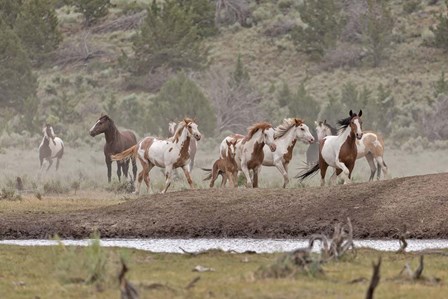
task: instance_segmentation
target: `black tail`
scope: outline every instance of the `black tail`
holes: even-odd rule
[[[206,181],[211,179],[212,175],[212,169],[202,168],[201,169],[206,172],[207,172],[207,177],[204,178],[203,181]]]
[[[319,165],[318,161],[313,167],[306,171],[307,172],[297,174],[295,177],[296,178],[300,179],[300,181],[302,181],[308,177],[315,174],[320,168]]]

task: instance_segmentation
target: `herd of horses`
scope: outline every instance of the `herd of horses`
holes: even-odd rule
[[[362,132],[362,110],[357,114],[350,110],[349,116],[338,122],[339,128],[335,129],[325,121],[315,122],[315,134],[311,133],[309,128],[300,118],[287,118],[275,128],[269,123],[263,122],[256,123],[249,127],[247,135],[233,134],[225,137],[219,148],[219,156],[210,169],[202,168],[209,173],[205,180],[209,180],[212,188],[218,176],[222,176],[221,186],[225,186],[228,180],[233,187],[238,187],[238,171],[242,172],[246,179],[246,187],[256,188],[262,166],[276,167],[283,177],[283,188],[289,183],[288,166],[293,156],[293,150],[298,140],[309,145],[306,155],[308,168],[295,177],[302,181],[321,170],[321,185],[325,185],[325,178],[328,167],[335,168],[329,183],[334,184],[337,177],[341,176],[346,184],[350,182],[356,160],[365,157],[370,167],[371,172],[369,181],[373,179],[376,172],[378,180],[382,170],[385,176],[387,172],[387,166],[383,159],[384,149],[384,142],[380,135],[373,132]],[[120,181],[122,172],[128,178],[129,164],[132,163],[132,181],[137,177],[138,184],[136,191],[137,195],[144,180],[148,192],[152,192],[149,174],[152,168],[156,166],[164,169],[165,183],[162,193],[167,191],[172,181],[173,169],[182,168],[188,183],[193,189],[193,183],[190,173],[193,168],[198,144],[202,136],[194,119],[186,118],[179,122],[170,122],[168,126],[171,137],[163,138],[148,136],[138,141],[133,131],[120,131],[108,115],[102,115],[88,132],[93,137],[104,133],[106,141],[104,151],[108,180],[111,181],[112,162],[117,161],[117,176]],[[49,162],[47,170],[52,166],[52,159],[57,158],[56,170],[65,149],[62,140],[54,135],[53,127],[45,125],[43,129],[43,138],[39,148],[39,154],[42,172],[44,159]],[[137,158],[140,162],[142,169],[137,176]]]

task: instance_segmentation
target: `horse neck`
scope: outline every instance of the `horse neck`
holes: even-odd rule
[[[355,135],[352,131],[350,126],[346,127],[343,132],[340,135],[339,134],[337,139],[338,141],[341,145],[346,142],[347,142],[350,144],[356,143],[355,142]]]
[[[296,132],[296,131],[298,128],[294,126],[295,127],[291,127],[283,136],[279,138],[274,140],[275,143],[277,147],[286,148],[290,147],[291,145],[294,146],[297,139]]]
[[[262,130],[258,130],[252,137],[252,138],[247,141],[245,146],[246,148],[248,147],[253,148],[252,154],[253,153],[263,152],[263,148],[265,144],[265,143],[262,137]]]
[[[188,135],[187,129],[184,127],[182,130],[182,132],[179,137],[177,141],[174,142],[179,146],[181,151],[183,150],[187,150],[188,151],[190,144],[190,139],[192,139]]]
[[[117,128],[114,124],[111,124],[108,129],[104,132],[107,144],[108,143],[112,143],[117,140],[119,139],[119,132]]]

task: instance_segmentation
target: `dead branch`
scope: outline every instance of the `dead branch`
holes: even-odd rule
[[[117,31],[127,31],[137,29],[147,14],[146,10],[130,15],[122,16],[116,19],[96,26],[92,28],[92,33],[96,34],[100,34]]]
[[[193,288],[200,279],[202,277],[198,276],[194,278],[185,288],[185,289],[189,289]]]
[[[380,271],[381,261],[381,257],[379,257],[378,261],[375,265],[374,261],[372,264],[373,268],[373,272],[369,287],[367,291],[366,298],[367,299],[373,299],[374,297],[374,292],[379,283],[380,279]]]
[[[122,268],[119,274],[118,278],[120,285],[121,299],[138,299],[139,295],[137,289],[130,283],[129,283],[125,277],[125,275],[128,271],[129,270],[122,258],[121,260]]]
[[[406,226],[405,224],[402,231],[402,232],[398,234],[398,236],[400,247],[397,251],[396,253],[405,253],[406,247],[407,249],[408,244],[406,240],[409,234],[409,231],[407,231]]]

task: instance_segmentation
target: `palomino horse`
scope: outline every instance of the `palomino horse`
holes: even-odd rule
[[[282,175],[284,180],[283,188],[285,188],[289,181],[288,174],[288,165],[292,158],[292,153],[297,140],[298,139],[307,144],[310,144],[314,142],[314,138],[310,132],[308,126],[301,119],[295,118],[288,118],[283,120],[283,123],[275,128],[274,141],[277,149],[273,152],[266,146],[263,148],[264,152],[263,166],[275,166]]]
[[[236,140],[236,161],[238,165],[238,169],[242,171],[245,175],[247,183],[246,187],[258,187],[258,177],[264,157],[264,153],[263,148],[266,143],[273,153],[276,149],[276,146],[274,142],[274,130],[271,124],[264,122],[254,124],[248,130],[248,135],[243,138],[239,135],[232,135],[227,137],[221,142],[220,149],[221,158],[223,154],[223,143],[224,143],[230,140]],[[250,170],[253,170],[253,181],[250,175]]]
[[[41,143],[39,147],[39,157],[40,161],[41,171],[43,170],[43,163],[46,159],[49,163],[47,170],[48,171],[53,163],[53,158],[57,158],[56,165],[56,170],[58,170],[60,159],[62,158],[64,151],[64,146],[63,142],[60,138],[55,136],[54,131],[51,125],[47,124],[43,127],[42,133],[43,131],[44,136]]]
[[[155,166],[165,169],[165,178],[166,176],[165,186],[162,193],[166,192],[171,183],[171,178],[173,169],[180,167],[182,168],[190,186],[193,190],[193,183],[190,175],[189,166],[190,159],[189,150],[190,141],[192,137],[198,141],[202,138],[197,125],[190,118],[186,118],[179,123],[174,135],[170,138],[166,139],[160,139],[153,137],[146,137],[141,140],[135,145],[120,153],[110,157],[114,161],[121,161],[125,159],[138,157],[143,168],[138,177],[138,185],[136,193],[139,193],[142,181],[143,179],[147,187],[147,193],[150,189],[150,184],[149,171]]]
[[[385,176],[387,176],[388,169],[386,164],[383,159],[384,151],[384,143],[383,139],[380,135],[373,132],[364,132],[363,137],[359,140],[356,141],[357,147],[357,159],[365,157],[369,165],[371,171],[369,181],[373,180],[373,179],[377,171],[377,179],[380,180],[381,168],[383,171]],[[335,134],[329,125],[325,122],[316,123],[316,129],[319,141],[326,137],[326,136],[335,135]],[[377,168],[375,165],[375,160],[377,163]]]
[[[319,156],[319,144],[320,143],[317,142],[310,144],[306,152],[306,162],[308,166],[315,165],[316,162],[318,162]],[[325,136],[334,135],[338,134],[337,133],[337,129],[333,127],[326,122],[326,120],[322,121],[324,122],[320,121],[319,122],[315,121],[316,130],[317,130],[318,127],[324,129],[325,129]],[[313,136],[315,140],[319,141],[323,138],[319,138],[318,133],[316,133],[316,131],[313,131]]]
[[[298,176],[302,181],[309,176],[316,172],[320,169],[321,175],[321,186],[325,186],[325,177],[328,166],[334,167],[336,170],[330,181],[330,185],[342,171],[347,176],[348,181],[344,179],[344,183],[351,182],[351,174],[354,167],[357,156],[357,150],[356,139],[360,140],[363,136],[362,129],[362,122],[360,118],[363,114],[361,109],[358,115],[350,110],[349,117],[338,122],[340,126],[339,133],[337,136],[328,136],[320,141],[319,162],[314,165],[311,169]]]
[[[195,158],[195,157],[197,150],[197,143],[196,139],[191,139],[189,148],[190,160],[189,167],[190,167],[189,171],[191,172],[193,169]],[[176,122],[172,121],[170,121],[168,126],[169,132],[171,135],[172,137],[175,133],[178,125]]]
[[[105,160],[107,167],[108,182],[111,182],[111,177],[112,161],[110,157],[111,155],[119,153],[129,148],[137,143],[136,137],[134,133],[130,131],[119,131],[115,125],[113,120],[107,115],[102,115],[89,131],[90,135],[93,137],[102,133],[105,135],[106,143],[104,146],[104,150]],[[125,177],[128,175],[129,161],[122,162],[117,162],[117,174],[119,181],[121,178],[122,169]],[[132,158],[133,174],[133,180],[135,180],[137,169],[135,158]]]
[[[227,148],[226,154],[224,158],[220,158],[214,162],[212,169],[207,169],[203,168],[201,169],[210,173],[205,179],[204,177],[204,181],[211,179],[210,186],[212,188],[216,179],[217,179],[218,175],[222,175],[221,187],[225,186],[228,178],[233,186],[234,187],[238,187],[238,180],[237,176],[238,172],[238,166],[235,159],[236,151],[236,142],[238,142],[234,139],[230,141],[226,141]]]

